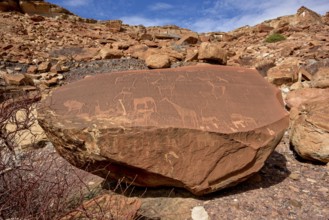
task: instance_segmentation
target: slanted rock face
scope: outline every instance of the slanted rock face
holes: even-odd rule
[[[194,66],[171,69],[119,72],[93,76],[57,89],[41,104],[38,115],[39,122],[62,156],[74,165],[104,177],[119,179],[125,177],[125,181],[138,185],[147,187],[166,186],[183,187],[195,194],[200,195],[212,192],[240,182],[261,169],[265,161],[278,143],[288,125],[288,114],[284,109],[279,90],[265,81],[256,70],[221,66]]]

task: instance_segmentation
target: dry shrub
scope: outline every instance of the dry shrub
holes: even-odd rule
[[[138,200],[112,195],[105,195],[94,198],[99,195],[102,189],[99,187],[90,187],[87,182],[93,180],[93,176],[85,172],[74,167],[58,155],[50,143],[44,148],[25,150],[21,150],[17,137],[21,137],[22,132],[31,130],[31,126],[35,123],[36,118],[31,109],[32,105],[40,100],[40,93],[33,94],[24,94],[14,98],[9,98],[0,104],[0,219],[97,219],[135,219],[137,211],[140,207],[140,201]],[[8,129],[8,124],[14,125],[12,129]],[[23,117],[18,117],[18,112],[23,113]]]

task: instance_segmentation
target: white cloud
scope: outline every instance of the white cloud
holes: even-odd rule
[[[200,32],[223,31],[228,31],[247,25],[255,25],[269,19],[273,19],[281,16],[295,14],[298,8],[304,5],[312,10],[322,14],[329,10],[329,1],[321,0],[314,0],[310,1],[306,0],[285,0],[267,1],[251,0],[247,1],[243,0],[217,0],[209,7],[203,10],[202,16],[193,22],[190,22],[186,25],[191,29]]]
[[[166,3],[160,2],[154,4],[150,6],[149,5],[149,9],[153,11],[166,10],[173,8],[173,5],[171,5]]]
[[[65,6],[74,7],[78,7],[85,6],[91,4],[93,0],[65,0],[67,1],[63,1],[63,5]]]
[[[173,24],[175,23],[173,20],[169,19],[161,19],[155,18],[155,19],[143,17],[141,16],[124,16],[126,17],[121,17],[120,20],[122,20],[125,24],[134,25],[154,26],[160,26],[169,24]]]

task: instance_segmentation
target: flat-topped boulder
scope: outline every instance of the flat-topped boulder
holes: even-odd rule
[[[172,69],[130,71],[96,75],[58,88],[42,102],[38,112],[39,122],[61,155],[74,165],[106,178],[122,179],[135,185],[150,187],[168,186],[185,188],[197,195],[206,194],[239,183],[260,170],[280,140],[289,122],[279,90],[265,81],[256,70],[236,67],[216,66],[200,66],[184,67]]]

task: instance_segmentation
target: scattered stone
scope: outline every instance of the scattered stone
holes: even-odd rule
[[[38,65],[37,71],[41,73],[44,73],[49,71],[51,67],[51,63],[49,62],[42,62],[42,63]]]
[[[279,90],[267,83],[255,70],[214,65],[205,67],[185,67],[173,69],[146,71],[133,71],[96,75],[62,87],[56,90],[45,100],[40,108],[38,120],[49,136],[60,154],[73,164],[104,177],[124,180],[136,185],[151,187],[162,186],[183,187],[197,195],[203,195],[239,183],[260,170],[265,161],[280,140],[288,124],[288,114],[284,109]],[[221,111],[217,107],[225,105],[225,110]],[[191,93],[192,90],[199,93]]]
[[[45,84],[49,87],[56,86],[58,84],[59,80],[57,77],[54,77],[50,79],[45,81]]]
[[[28,67],[27,72],[30,73],[36,73],[38,71],[38,67],[36,65],[32,65]]]
[[[28,85],[34,85],[32,80],[24,75],[25,74],[3,74],[2,76],[7,85],[19,86]]]

